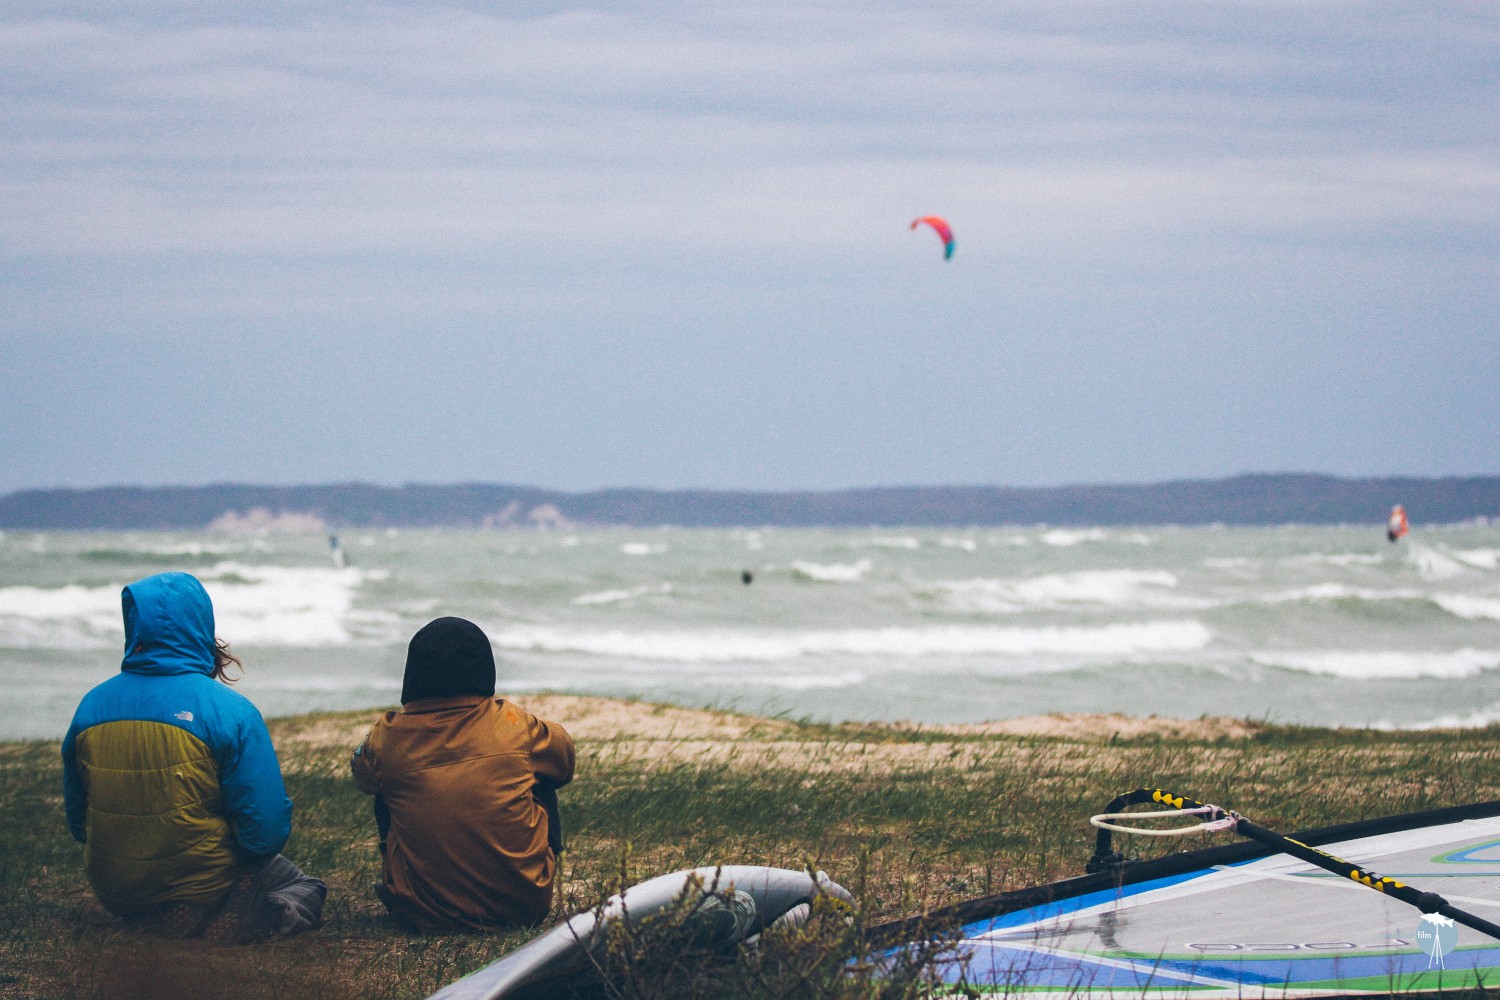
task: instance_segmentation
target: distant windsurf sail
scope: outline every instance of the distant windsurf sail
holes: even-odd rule
[[[1403,505],[1398,504],[1393,507],[1388,518],[1387,531],[1389,541],[1394,542],[1407,535],[1409,531],[1408,519]]]
[[[885,942],[914,941],[940,927],[958,928],[959,945],[941,972],[946,983],[966,983],[988,996],[1027,994],[1087,998],[1319,997],[1455,990],[1500,983],[1500,940],[1461,925],[1445,950],[1434,945],[1427,916],[1390,895],[1256,842],[1243,842],[1105,870],[1053,884],[963,903],[932,915],[875,929]],[[1500,801],[1357,823],[1298,834],[1294,841],[1369,868],[1487,919],[1500,918]]]

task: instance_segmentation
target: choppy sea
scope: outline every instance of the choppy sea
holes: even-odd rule
[[[1057,712],[1102,711],[1194,717],[1208,713],[1298,723],[1395,727],[1478,726],[1500,719],[1500,524],[1421,528],[1396,545],[1386,542],[1382,526],[1249,528],[997,528],[962,530],[592,530],[537,532],[374,531],[345,533],[338,567],[324,535],[169,533],[6,533],[0,536],[0,739],[61,736],[81,694],[119,668],[121,585],[154,572],[179,569],[199,576],[215,601],[218,632],[246,662],[240,689],[270,717],[312,710],[386,706],[398,701],[406,640],[428,619],[455,614],[480,623],[495,644],[503,693],[549,690],[608,694],[825,719],[902,719],[945,724]]]

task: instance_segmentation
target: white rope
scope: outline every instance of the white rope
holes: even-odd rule
[[[1233,829],[1239,817],[1210,804],[1196,808],[1149,813],[1109,813],[1092,816],[1089,821],[1094,827],[1114,831],[1138,835],[1163,837],[1180,836],[1198,832],[1220,832]],[[1221,818],[1204,822],[1190,826],[1166,829],[1143,828],[1120,825],[1109,821],[1116,820],[1134,820],[1193,815],[1210,815],[1221,814]]]

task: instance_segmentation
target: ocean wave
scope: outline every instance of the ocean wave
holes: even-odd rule
[[[385,578],[385,571],[356,568],[257,566],[225,560],[197,573],[213,601],[217,633],[231,643],[295,646],[339,645],[355,641],[351,628],[389,625],[383,618],[351,612],[355,594],[365,581]],[[70,585],[54,589],[25,586],[0,588],[0,646],[8,648],[102,648],[121,642],[120,602],[122,583],[91,587]]]
[[[628,589],[609,590],[582,594],[572,599],[570,603],[576,606],[587,606],[613,604],[631,600],[645,595],[670,593],[672,589],[670,582],[652,586],[644,586]]]
[[[1452,551],[1453,558],[1463,563],[1476,568],[1490,570],[1500,569],[1500,549],[1489,548],[1483,549]]]
[[[815,582],[830,583],[857,583],[872,567],[871,561],[866,559],[853,564],[823,564],[799,560],[791,562],[790,567],[796,575]]]
[[[0,616],[34,620],[53,620],[91,618],[100,615],[110,615],[114,624],[119,625],[121,608],[121,585],[94,587],[72,584],[57,588],[46,588],[30,586],[15,586],[0,588]]]
[[[1160,570],[1094,570],[1039,576],[1013,580],[986,578],[940,582],[934,587],[950,610],[973,613],[1012,613],[1028,610],[1065,607],[1083,604],[1096,604],[1113,607],[1164,607],[1201,609],[1218,605],[1211,599],[1189,598],[1163,592],[1178,585],[1178,578],[1172,573]]]
[[[1436,580],[1451,579],[1467,572],[1466,567],[1458,560],[1438,551],[1422,545],[1415,544],[1410,548],[1408,558],[1417,568],[1423,579]]]
[[[628,542],[620,545],[619,550],[623,554],[634,556],[642,556],[668,552],[669,546],[662,543]]]
[[[1252,599],[1251,603],[1270,604],[1355,600],[1375,602],[1398,600],[1421,600],[1428,596],[1425,592],[1408,588],[1381,590],[1369,588],[1359,588],[1337,583],[1323,583],[1260,595]]]
[[[1212,638],[1210,631],[1198,621],[1184,620],[1083,627],[901,627],[781,632],[741,631],[609,631],[536,626],[499,628],[489,632],[496,647],[516,652],[571,653],[639,660],[688,663],[773,662],[828,655],[892,658],[952,655],[1024,656],[1046,654],[1116,657],[1153,653],[1192,651],[1206,646]]]
[[[1500,621],[1500,598],[1461,594],[1434,594],[1431,600],[1446,611],[1459,617],[1470,620],[1489,619]]]
[[[250,693],[265,691],[284,691],[318,693],[340,693],[359,690],[400,691],[403,686],[403,679],[399,677],[362,676],[354,679],[346,675],[312,676],[305,675],[297,676],[254,674],[247,673],[245,688]]]
[[[1054,529],[1044,532],[1039,538],[1044,544],[1061,547],[1069,547],[1088,542],[1105,540],[1109,535],[1102,529]]]
[[[367,580],[385,578],[386,572],[360,568],[257,566],[234,562],[219,563],[200,576],[214,602],[217,629],[228,641],[268,645],[299,646],[343,645],[354,641],[347,622],[357,589]]]
[[[973,539],[957,537],[944,537],[939,539],[939,545],[946,548],[954,548],[969,552],[974,552],[977,548],[977,544]]]
[[[742,685],[762,685],[794,691],[825,690],[857,686],[866,680],[866,676],[862,671],[848,670],[826,675],[796,674],[792,675],[765,675],[745,674],[733,679],[735,683]]]
[[[1500,666],[1500,650],[1480,650],[1465,648],[1453,651],[1411,652],[1334,650],[1330,651],[1264,652],[1252,653],[1249,658],[1260,665],[1330,676],[1355,679],[1409,679],[1426,678],[1453,679],[1469,677]]]
[[[855,547],[873,547],[912,550],[920,549],[921,544],[918,538],[907,536],[877,536],[850,543]]]
[[[1382,555],[1363,553],[1311,553],[1286,558],[1283,562],[1290,565],[1330,565],[1339,567],[1378,565],[1385,561]]]
[[[79,552],[79,558],[96,562],[115,563],[148,563],[161,561],[190,562],[209,561],[254,550],[266,550],[264,541],[255,540],[247,543],[224,543],[190,542],[150,545],[142,544],[103,548],[85,549]]]
[[[1500,703],[1492,703],[1487,707],[1463,714],[1447,714],[1416,722],[1396,722],[1385,720],[1374,724],[1371,728],[1386,730],[1419,730],[1485,728],[1500,721]]]

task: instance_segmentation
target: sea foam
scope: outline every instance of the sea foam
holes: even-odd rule
[[[236,562],[221,562],[197,574],[214,603],[216,632],[229,642],[295,646],[337,645],[352,641],[350,625],[386,626],[385,618],[352,612],[354,596],[364,581],[384,577],[384,572],[357,568],[254,566]],[[0,647],[73,649],[106,648],[123,642],[120,606],[123,581],[101,586],[70,585],[54,589],[25,586],[0,588]]]
[[[1500,598],[1463,594],[1436,594],[1432,596],[1433,602],[1450,613],[1462,618],[1470,620],[1490,619],[1500,621]]]
[[[303,646],[341,645],[353,641],[348,621],[356,592],[365,580],[384,578],[385,572],[358,568],[255,566],[234,562],[221,562],[200,576],[214,603],[218,633],[229,641],[268,645]]]
[[[1435,580],[1451,579],[1467,572],[1466,567],[1458,560],[1438,551],[1423,545],[1412,545],[1408,556],[1424,579]]]
[[[488,631],[496,647],[517,652],[568,653],[639,660],[690,663],[775,662],[827,655],[891,658],[966,655],[1013,656],[1052,654],[1111,657],[1197,650],[1207,645],[1213,636],[1207,627],[1193,619],[1084,627],[1003,627],[999,626],[897,627],[831,630],[781,631],[718,630],[664,631],[595,630],[549,626],[503,627]]]
[[[1500,666],[1500,650],[1463,649],[1438,652],[1345,651],[1261,652],[1251,654],[1250,659],[1258,664],[1310,673],[1348,678],[1393,680],[1423,678],[1451,679],[1469,677]]]
[[[668,550],[669,546],[665,544],[656,544],[641,542],[628,542],[620,545],[619,550],[622,554],[634,556],[641,556],[664,553]]]
[[[823,564],[807,561],[797,560],[790,563],[791,568],[796,575],[815,582],[830,583],[856,583],[872,568],[871,560],[861,560],[853,564]]]
[[[1039,537],[1042,542],[1049,545],[1061,547],[1069,547],[1081,544],[1085,542],[1102,541],[1109,537],[1103,529],[1053,529],[1045,532]]]
[[[672,592],[672,586],[669,582],[657,585],[586,593],[573,598],[570,603],[576,606],[606,605],[624,602],[651,594],[664,594]]]
[[[1059,608],[1087,604],[1115,607],[1151,607],[1208,608],[1218,603],[1210,599],[1186,598],[1166,592],[1178,586],[1178,578],[1172,573],[1160,570],[1094,570],[1038,576],[1013,580],[985,578],[940,582],[934,586],[950,610],[975,613],[1014,613],[1028,610]]]

